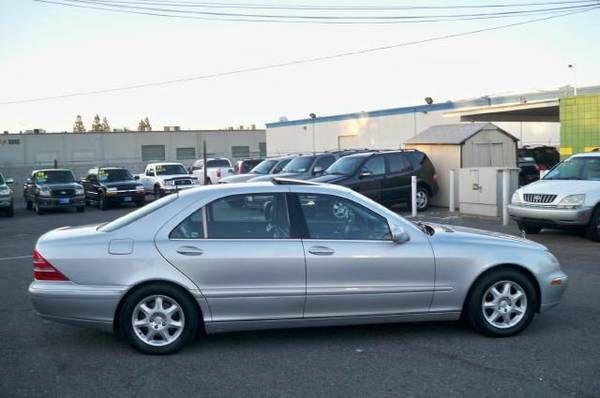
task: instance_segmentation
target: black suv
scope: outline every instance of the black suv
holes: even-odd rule
[[[84,191],[83,186],[76,182],[72,171],[67,169],[42,169],[33,171],[30,178],[28,178],[23,188],[24,198],[28,210],[34,209],[37,214],[42,214],[46,209],[63,208],[76,208],[79,213],[85,211]]]
[[[110,205],[134,203],[139,207],[144,206],[145,193],[143,185],[138,181],[136,181],[132,175],[127,169],[116,167],[97,167],[89,170],[87,177],[81,180],[81,184],[84,186],[86,203],[95,204],[102,210],[106,210]]]
[[[438,192],[437,178],[434,166],[424,153],[416,150],[399,150],[397,151],[387,151],[365,152],[342,157],[325,170],[324,175],[310,180],[314,182],[331,183],[348,187],[386,206],[411,203],[411,176],[417,176],[417,210],[425,210],[429,205],[431,197]]]

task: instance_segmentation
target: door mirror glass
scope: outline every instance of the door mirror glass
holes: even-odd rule
[[[14,184],[14,179],[11,178],[7,178],[6,181],[5,181],[7,185],[11,185]]]
[[[313,172],[312,174],[316,176],[321,175],[323,172],[324,171],[322,167],[320,166],[316,166],[315,168],[314,166]]]

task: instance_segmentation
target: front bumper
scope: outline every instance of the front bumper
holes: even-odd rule
[[[82,194],[81,196],[77,196],[65,198],[43,197],[38,197],[37,200],[38,206],[45,209],[48,208],[75,207],[81,207],[85,206],[85,198]]]
[[[592,214],[593,208],[585,207],[574,209],[563,209],[544,207],[522,206],[512,204],[508,206],[508,212],[512,218],[519,222],[528,222],[541,225],[556,226],[568,226],[585,225],[589,223]]]
[[[29,294],[35,311],[43,318],[63,323],[85,326],[92,326],[103,330],[112,331],[115,312],[119,302],[126,289],[112,286],[82,286],[69,281],[62,282],[34,281],[29,285]]]
[[[145,191],[139,191],[133,190],[131,191],[121,191],[114,193],[107,193],[104,199],[112,203],[128,203],[143,202],[145,198]]]
[[[541,294],[540,312],[543,312],[558,305],[568,285],[568,277],[563,271],[556,271],[543,276],[539,281],[540,283],[540,296]]]
[[[4,209],[5,208],[9,208],[13,206],[13,201],[11,196],[9,195],[7,196],[0,196],[0,208]]]

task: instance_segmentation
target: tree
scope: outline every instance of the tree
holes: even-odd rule
[[[111,128],[107,120],[106,116],[104,116],[102,121],[101,128],[102,131],[105,132],[110,132],[111,130]]]
[[[138,131],[152,131],[152,130],[148,117],[146,117],[146,118],[139,121],[138,126]]]
[[[102,128],[102,124],[100,118],[98,114],[96,114],[92,123],[91,130],[89,131],[95,132],[99,132],[103,131]]]
[[[152,131],[152,128],[150,124],[149,119],[147,116],[144,121],[146,129],[146,131]]]
[[[86,131],[84,124],[83,124],[81,115],[77,115],[76,120],[73,127],[73,132],[81,133]]]

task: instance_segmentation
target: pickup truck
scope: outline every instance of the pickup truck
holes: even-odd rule
[[[143,174],[137,175],[134,178],[142,183],[146,193],[152,193],[156,199],[179,190],[187,189],[198,186],[198,179],[194,176],[189,175],[182,163],[164,163],[151,163],[147,165]]]
[[[142,185],[139,181],[135,181],[134,178],[127,169],[116,167],[97,167],[89,170],[87,176],[81,180],[85,193],[86,204],[95,204],[99,209],[104,210],[108,209],[112,205],[116,205],[134,203],[138,207],[144,206],[145,191]]]
[[[75,208],[79,212],[85,212],[85,199],[83,186],[76,182],[72,171],[67,169],[41,169],[33,171],[30,178],[28,178],[23,188],[24,199],[28,210],[34,209],[37,214],[43,214],[47,209],[66,208]]]
[[[14,207],[13,200],[12,191],[8,185],[14,184],[14,179],[8,178],[4,179],[2,173],[0,173],[0,213],[4,213],[5,216],[12,217],[14,214]]]
[[[206,160],[207,166],[207,183],[210,184],[218,183],[221,178],[235,175],[233,167],[229,159],[223,158],[210,158]],[[194,162],[191,169],[192,173],[198,180],[202,184],[204,184],[204,161],[201,159]]]

